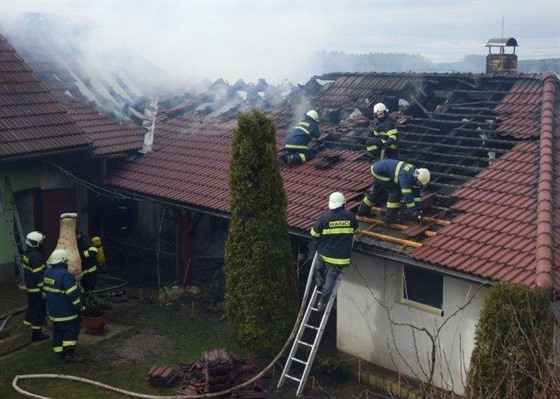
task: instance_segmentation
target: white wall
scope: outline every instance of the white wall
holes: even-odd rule
[[[424,381],[428,381],[432,342],[426,333],[419,329],[425,328],[430,334],[438,337],[436,353],[437,357],[433,383],[442,388],[462,394],[464,390],[465,372],[473,348],[475,327],[487,288],[456,278],[444,276],[443,299],[444,317],[399,302],[400,296],[400,274],[402,270],[401,264],[375,257],[353,252],[353,266],[343,272],[341,284],[337,296],[337,348],[342,351],[416,379]],[[462,307],[466,307],[458,313],[453,314]],[[436,329],[443,325],[438,335]]]

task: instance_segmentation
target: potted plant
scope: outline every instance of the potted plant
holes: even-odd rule
[[[85,330],[89,333],[95,335],[101,334],[103,331],[107,322],[110,310],[113,308],[113,303],[106,299],[94,294],[89,294],[84,301],[84,309],[81,314]]]

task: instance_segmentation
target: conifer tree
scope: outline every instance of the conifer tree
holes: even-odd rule
[[[286,215],[287,202],[277,157],[274,122],[257,110],[239,116],[238,125],[234,132],[233,144],[229,175],[231,221],[226,246],[225,262],[227,315],[233,330],[239,342],[252,353],[267,360],[275,355],[282,347],[289,334],[295,315],[295,305],[296,293],[294,263],[291,254]]]

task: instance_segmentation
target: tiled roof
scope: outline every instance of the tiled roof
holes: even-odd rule
[[[36,156],[47,156],[54,153],[88,150],[89,146],[89,140],[42,83],[8,43],[4,37],[0,35],[0,161],[6,161]]]
[[[198,118],[190,117],[180,123],[175,119],[157,129],[155,141],[160,143],[153,152],[130,163],[113,175],[109,180],[111,185],[143,195],[152,196],[179,204],[188,204],[193,207],[215,213],[227,214],[229,210],[229,189],[227,181],[232,137],[235,121],[228,123],[207,118],[203,121]],[[349,206],[356,203],[364,189],[371,184],[368,168],[359,167],[358,159],[361,155],[354,152],[343,150],[333,150],[323,156],[338,156],[342,159],[326,173],[315,168],[312,163],[293,169],[284,168],[282,172],[285,190],[288,198],[288,224],[293,228],[307,232],[320,214],[324,212],[328,196],[335,188],[347,193]],[[164,143],[158,138],[158,134],[167,136]]]
[[[557,192],[560,178],[560,138],[558,77],[551,75],[522,75],[512,76],[457,74],[330,74],[318,79],[331,80],[308,99],[321,116],[321,129],[331,134],[327,140],[327,148],[315,159],[303,166],[281,169],[288,200],[288,222],[291,228],[305,232],[324,210],[328,193],[341,189],[349,198],[348,205],[352,209],[372,182],[369,167],[371,162],[363,159],[365,130],[371,115],[371,103],[381,101],[387,103],[397,119],[400,139],[399,158],[430,170],[433,177],[428,189],[434,194],[433,205],[425,211],[432,227],[420,236],[409,238],[404,230],[412,224],[386,226],[376,219],[362,220],[362,233],[358,238],[359,245],[414,258],[418,261],[492,280],[509,281],[558,289],[558,279],[551,274],[558,259],[559,213]],[[187,117],[182,119],[160,120],[155,136],[156,150],[118,172],[109,182],[114,186],[193,208],[224,215],[228,212],[227,174],[231,136],[235,121],[230,119],[226,125],[217,119]],[[293,120],[290,105],[267,113],[274,117],[278,131],[279,147]],[[315,168],[329,155],[341,155],[341,161],[324,170]],[[400,98],[409,101],[407,108],[399,109]]]
[[[93,156],[107,156],[124,155],[142,148],[144,130],[130,122],[119,124],[101,114],[93,107],[72,99],[67,96],[58,97],[70,116],[87,135],[92,140],[94,147]]]
[[[512,90],[513,94],[507,95],[498,109],[510,111],[515,122],[507,124],[507,128],[516,136],[527,137],[539,136],[539,140],[524,142],[517,145],[488,168],[455,192],[453,196],[462,199],[452,207],[461,212],[450,225],[440,230],[437,235],[425,241],[423,246],[412,253],[414,258],[448,267],[487,278],[547,288],[560,289],[560,268],[556,265],[560,259],[560,184],[560,86],[557,78],[551,74],[538,84],[516,84]],[[531,122],[530,127],[522,122],[527,120]],[[522,87],[527,91],[525,96]]]

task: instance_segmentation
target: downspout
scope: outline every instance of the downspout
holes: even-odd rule
[[[550,290],[554,288],[553,247],[554,227],[552,223],[554,204],[553,184],[554,174],[554,158],[553,154],[554,142],[554,103],[556,86],[555,81],[557,79],[553,73],[544,73],[543,91],[541,111],[541,122],[539,156],[539,171],[537,205],[536,277],[536,284],[539,288]]]

